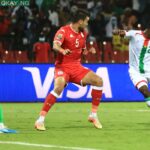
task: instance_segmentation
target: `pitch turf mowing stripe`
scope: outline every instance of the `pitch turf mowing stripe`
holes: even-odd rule
[[[88,148],[74,147],[59,146],[55,145],[41,144],[36,144],[24,142],[18,142],[20,141],[15,142],[9,141],[0,141],[0,144],[6,144],[11,145],[9,144],[14,145],[20,145],[25,146],[36,147],[51,148],[65,149],[74,150],[101,150],[103,149],[98,149]]]

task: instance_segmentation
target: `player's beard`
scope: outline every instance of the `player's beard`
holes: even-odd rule
[[[82,27],[77,28],[79,29],[79,32],[83,32],[84,30],[84,28]]]

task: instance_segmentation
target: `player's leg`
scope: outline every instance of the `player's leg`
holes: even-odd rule
[[[92,85],[92,90],[91,94],[92,98],[92,105],[91,112],[89,116],[89,121],[94,123],[95,127],[98,128],[102,128],[102,126],[98,119],[97,114],[98,109],[102,95],[103,83],[103,82],[102,78],[95,74],[95,73],[91,71],[87,73],[82,80],[82,84],[84,85],[88,85],[88,84]]]
[[[44,132],[45,128],[44,124],[45,116],[46,116],[48,112],[54,104],[55,104],[56,100],[59,96],[63,90],[66,84],[66,81],[64,77],[62,75],[61,77],[57,77],[54,82],[54,88],[52,92],[51,90],[51,92],[46,98],[44,104],[40,113],[40,115],[38,119],[35,124],[35,128],[39,130],[43,130]]]
[[[0,133],[18,133],[16,132],[18,131],[14,130],[7,128],[4,124],[3,113],[1,105],[0,106]]]
[[[63,77],[59,77],[55,79],[54,84],[54,88],[52,92],[51,90],[51,93],[47,96],[45,101],[44,104],[44,105],[40,113],[40,115],[45,116],[53,105],[54,105],[56,101],[56,97],[57,99],[63,90],[65,86],[66,82],[64,78]]]
[[[138,90],[143,95],[148,106],[150,106],[150,92],[148,88],[148,83],[147,78],[143,75],[142,75],[134,69],[132,68],[129,69],[129,74],[132,81],[134,85]]]
[[[139,90],[143,95],[148,106],[150,107],[150,92],[148,88],[148,85],[144,85],[140,87]]]

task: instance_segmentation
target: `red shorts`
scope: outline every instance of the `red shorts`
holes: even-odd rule
[[[86,68],[80,64],[68,64],[70,65],[66,64],[68,65],[65,64],[64,66],[64,64],[60,66],[56,66],[55,69],[54,75],[55,79],[58,77],[65,77],[63,78],[67,81],[65,82],[70,82],[75,83],[81,85],[81,81],[86,74],[90,71],[91,71],[90,69]]]

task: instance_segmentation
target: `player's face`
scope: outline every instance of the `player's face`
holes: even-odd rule
[[[80,31],[84,31],[82,30],[88,26],[89,17],[87,17],[83,20],[80,20],[79,23],[79,27]]]
[[[89,17],[88,18],[87,16],[83,22],[83,28],[87,27],[88,25]]]

